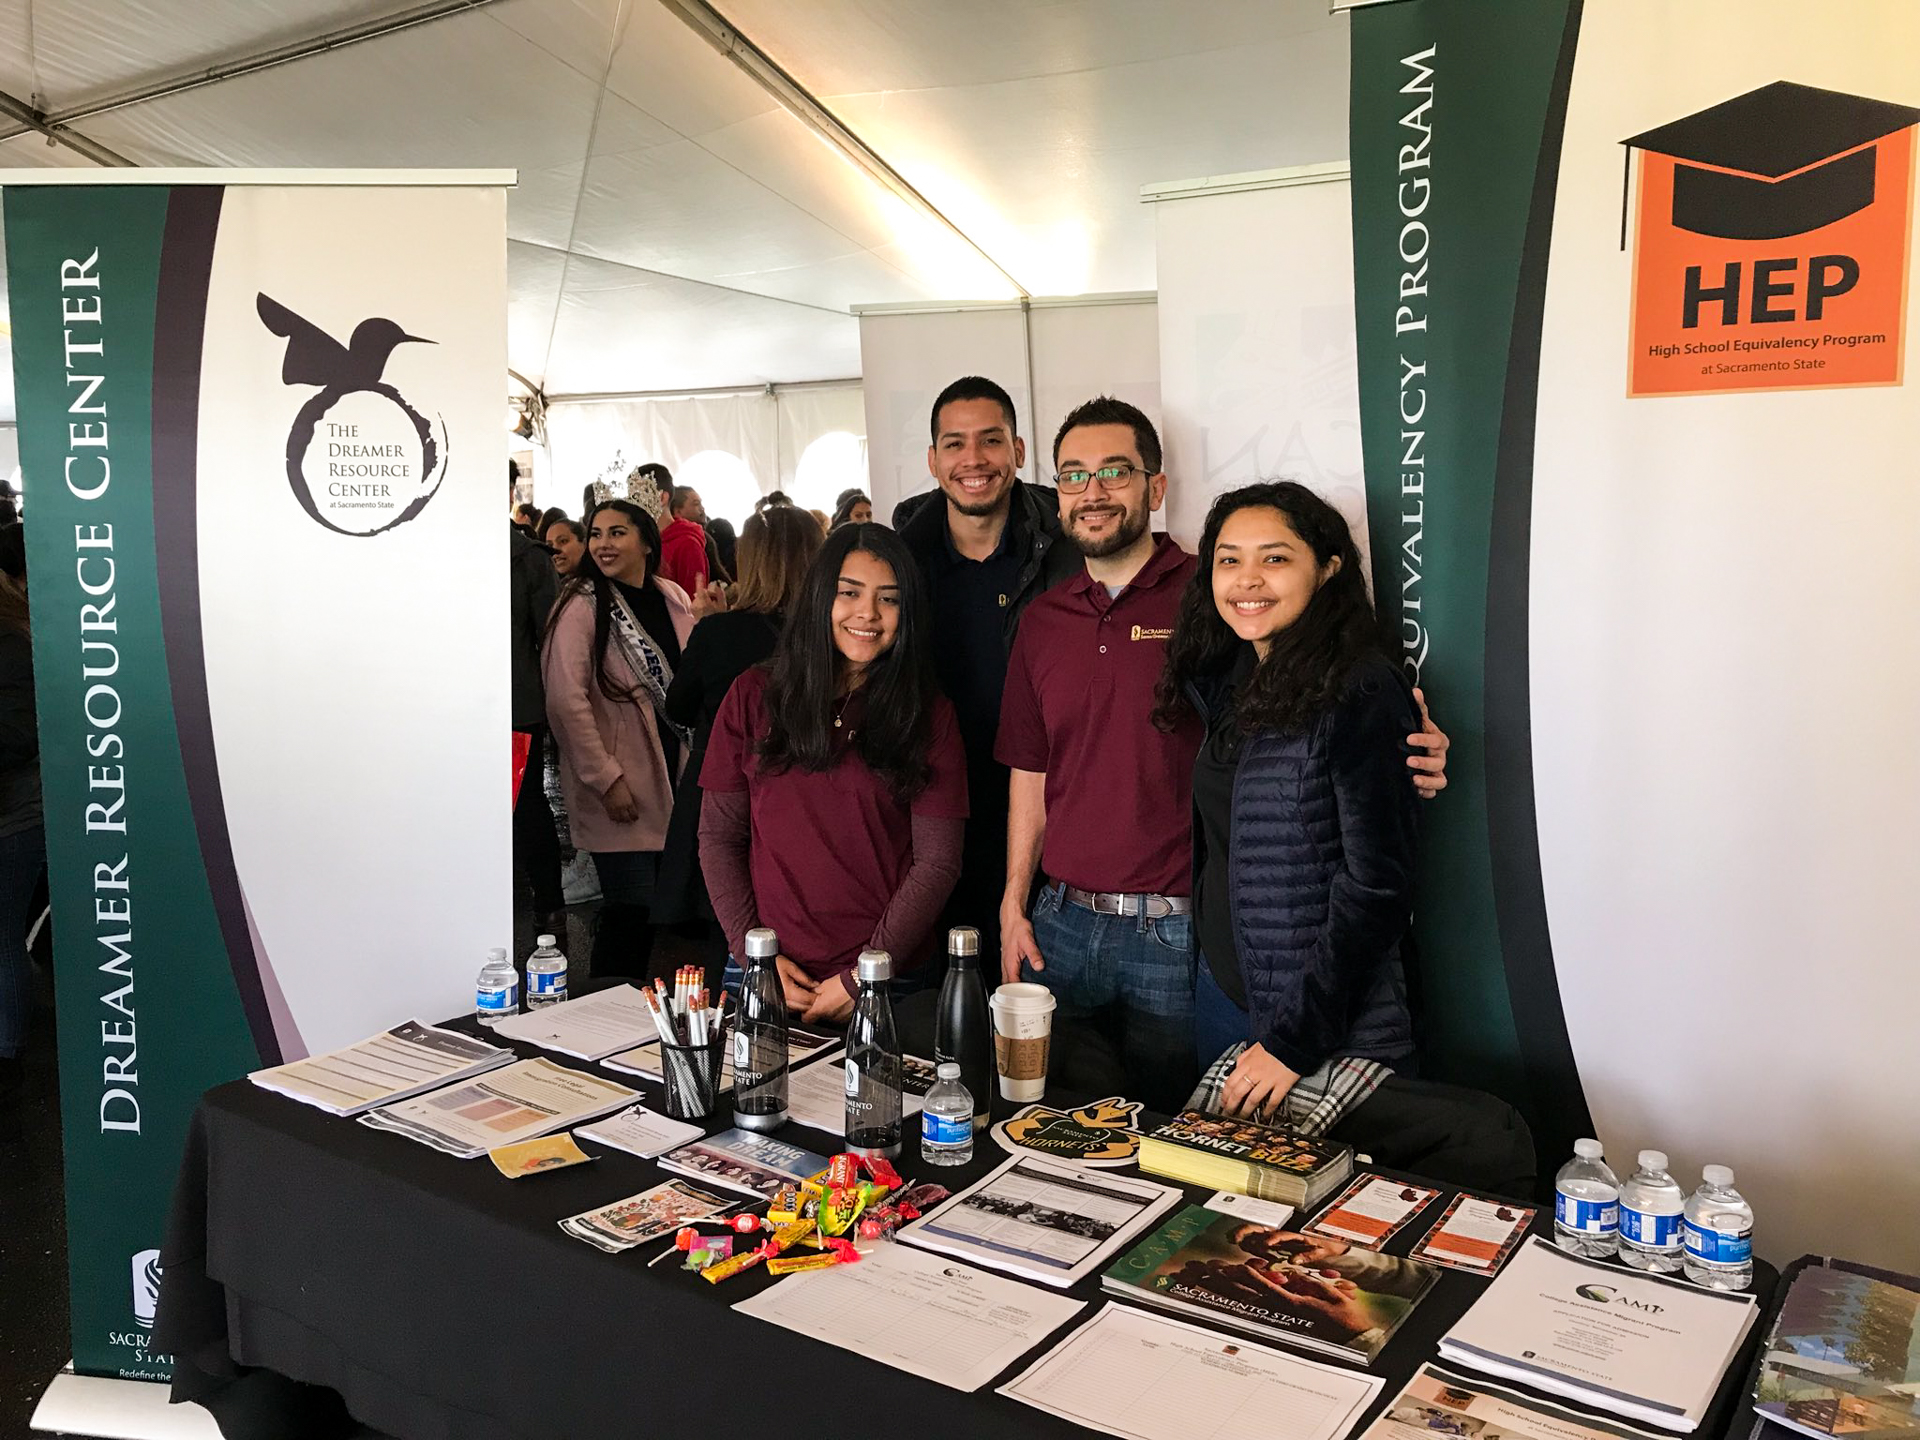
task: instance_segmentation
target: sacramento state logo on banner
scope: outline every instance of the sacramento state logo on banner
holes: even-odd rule
[[[1635,240],[1628,394],[1633,397],[1902,383],[1916,107],[1779,81],[1626,139],[1627,151],[1643,150]]]
[[[438,440],[426,416],[384,377],[393,350],[404,344],[436,343],[383,316],[360,320],[346,345],[263,292],[257,296],[257,312],[269,331],[288,340],[280,378],[288,385],[319,387],[294,416],[286,443],[286,471],[295,499],[315,521],[340,534],[371,537],[414,519],[437,492],[446,468],[445,425],[440,422]]]

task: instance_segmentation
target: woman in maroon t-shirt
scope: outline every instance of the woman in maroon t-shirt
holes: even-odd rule
[[[714,722],[701,775],[700,860],[714,909],[736,958],[749,928],[771,926],[781,939],[778,965],[788,1006],[808,1022],[842,1022],[852,1011],[854,963],[863,947],[885,949],[895,958],[896,974],[909,973],[929,955],[938,914],[956,882],[967,806],[965,760],[953,710],[934,680],[925,582],[899,538],[880,525],[847,525],[832,535],[811,568],[771,661],[740,675]]]

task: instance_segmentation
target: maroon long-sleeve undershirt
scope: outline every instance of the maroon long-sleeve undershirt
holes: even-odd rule
[[[920,954],[959,876],[964,820],[915,814],[911,816],[912,860],[873,932],[869,945],[893,955],[897,967],[910,967]],[[750,800],[747,791],[704,791],[699,833],[701,869],[714,911],[736,959],[744,956],[744,934],[760,923],[750,875]],[[836,975],[851,993],[853,986],[852,966],[812,957],[789,956],[817,980]]]

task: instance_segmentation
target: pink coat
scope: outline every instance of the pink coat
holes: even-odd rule
[[[547,716],[558,746],[561,783],[574,845],[590,852],[660,851],[664,846],[676,778],[667,771],[653,707],[643,692],[636,702],[612,701],[601,691],[593,676],[594,609],[591,592],[567,597],[542,656]],[[683,648],[695,621],[687,595],[679,587],[664,579],[659,582],[678,638]],[[618,778],[624,778],[636,801],[639,816],[632,824],[614,821],[605,808],[604,793]],[[631,685],[635,679],[615,639],[610,638],[606,667],[617,685]]]

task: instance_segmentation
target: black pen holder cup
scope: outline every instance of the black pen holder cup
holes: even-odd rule
[[[721,1080],[727,1036],[724,1032],[701,1046],[674,1044],[663,1036],[660,1042],[666,1113],[672,1118],[686,1120],[706,1119],[716,1110],[721,1088]]]

